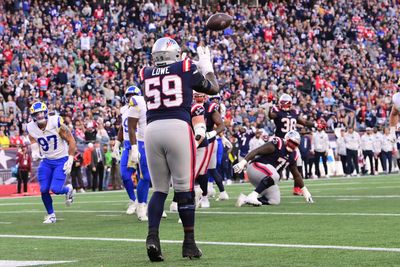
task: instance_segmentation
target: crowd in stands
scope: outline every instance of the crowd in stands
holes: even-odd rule
[[[339,127],[354,127],[359,132],[368,127],[382,127],[387,125],[391,104],[391,95],[398,90],[400,74],[399,28],[400,6],[397,1],[384,0],[354,1],[339,0],[335,1],[302,0],[292,1],[258,1],[259,7],[247,5],[245,0],[239,6],[228,0],[212,2],[203,7],[194,1],[168,1],[165,5],[157,1],[103,0],[58,0],[54,1],[36,0],[0,0],[0,145],[7,147],[30,142],[24,129],[29,119],[29,105],[38,99],[45,100],[51,112],[62,115],[83,150],[88,142],[107,144],[114,138],[121,123],[119,109],[123,103],[123,94],[128,85],[139,84],[138,73],[141,67],[151,64],[151,47],[157,38],[167,36],[175,39],[192,58],[196,57],[196,46],[205,43],[211,48],[214,64],[214,68],[220,83],[225,122],[228,127],[228,136],[238,130],[236,126],[260,128],[272,135],[274,126],[267,116],[266,111],[269,102],[275,103],[283,92],[292,95],[295,105],[309,121],[323,117],[327,122],[327,132]],[[222,32],[212,32],[205,27],[206,19],[216,11],[229,13],[234,18],[231,26]]]

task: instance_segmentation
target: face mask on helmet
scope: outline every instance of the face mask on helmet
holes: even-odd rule
[[[280,101],[280,108],[285,111],[289,111],[290,110],[292,105],[291,101]]]
[[[39,112],[37,112],[33,114],[32,115],[33,120],[38,124],[42,124],[46,122],[47,118],[47,114],[43,111]]]

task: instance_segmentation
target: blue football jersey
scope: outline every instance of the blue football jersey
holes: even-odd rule
[[[206,112],[204,106],[204,104],[194,104],[191,109],[191,117],[202,116],[206,117],[205,116]],[[199,144],[198,148],[201,147],[207,147],[209,143],[207,138],[204,138],[202,142]]]
[[[218,111],[218,104],[215,104],[217,103],[207,101],[207,102],[204,103],[205,113],[206,131],[209,132],[214,130],[214,122],[212,118],[213,113]],[[209,143],[212,143],[216,138],[217,137],[212,137],[214,138],[208,139]]]
[[[274,153],[270,154],[262,155],[252,161],[257,162],[259,162],[265,164],[269,164],[275,167],[278,172],[280,172],[288,166],[294,164],[296,164],[296,160],[297,160],[299,156],[296,150],[291,152],[288,151],[284,142],[282,138],[276,137],[272,137],[269,142],[275,146],[275,150]]]
[[[140,76],[144,89],[144,95],[147,106],[147,124],[157,120],[170,119],[177,119],[186,121],[191,124],[192,89],[200,92],[210,88],[211,85],[197,69],[196,65],[192,63],[190,59],[186,59],[163,67],[144,67],[140,72]]]
[[[277,114],[277,116],[274,120],[275,127],[275,136],[282,138],[284,138],[285,134],[292,130],[296,130],[297,121],[299,116],[299,112],[296,110],[292,110],[286,111],[282,110],[275,106],[272,110],[273,113]]]

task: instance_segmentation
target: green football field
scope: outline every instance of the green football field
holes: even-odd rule
[[[55,225],[43,225],[44,208],[39,197],[0,199],[0,266],[5,265],[6,261],[69,261],[49,266],[238,266],[400,266],[400,175],[305,181],[315,200],[315,204],[307,204],[302,197],[291,195],[292,181],[281,182],[282,201],[279,206],[248,207],[236,208],[235,203],[240,192],[248,193],[252,190],[249,184],[232,185],[226,187],[232,200],[221,202],[211,201],[211,208],[196,210],[196,238],[204,256],[199,260],[182,259],[181,254],[182,226],[177,223],[178,217],[176,213],[168,213],[168,218],[162,220],[160,232],[162,249],[165,259],[164,263],[150,263],[147,257],[144,242],[147,231],[147,224],[139,222],[135,216],[129,216],[124,213],[127,205],[127,197],[124,191],[77,194],[73,207],[65,208],[62,196],[53,197],[58,221]],[[165,205],[168,209],[172,194]]]

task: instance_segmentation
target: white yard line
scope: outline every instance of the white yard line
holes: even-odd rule
[[[0,224],[12,224],[12,222],[0,222]]]
[[[213,209],[208,211],[200,210],[196,211],[196,214],[205,214],[228,215],[241,215],[245,216],[252,215],[265,215],[269,216],[271,215],[275,215],[282,216],[280,215],[288,216],[286,215],[293,216],[360,216],[383,217],[400,217],[400,213],[362,213],[357,212],[347,213],[325,212],[279,212],[257,211],[212,211],[216,209]],[[64,210],[59,212],[60,214],[65,213],[99,213],[124,214],[126,211],[110,210]],[[35,213],[43,213],[43,211],[21,210],[23,211],[6,211],[0,212],[0,214],[12,214]],[[176,212],[172,212],[166,211],[167,213],[172,214],[177,214]]]
[[[264,243],[257,243],[235,242],[224,242],[202,241],[196,241],[197,244],[209,245],[224,246],[254,247],[267,247],[290,248],[315,249],[335,249],[340,250],[363,251],[370,251],[393,252],[400,252],[400,248],[367,247],[351,246],[320,245],[293,244],[286,244]],[[146,241],[143,239],[111,238],[82,237],[56,236],[47,236],[25,235],[0,235],[0,238],[12,238],[16,239],[20,238],[25,239],[35,239],[58,240],[75,240],[98,241],[125,242],[143,243]],[[182,240],[161,240],[161,243],[174,244],[182,244]]]

